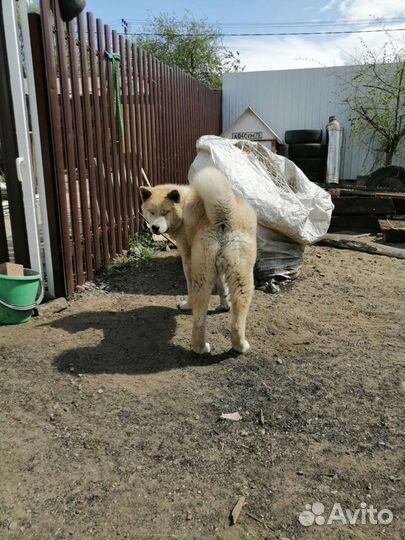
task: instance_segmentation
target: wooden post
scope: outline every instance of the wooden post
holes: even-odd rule
[[[41,18],[38,14],[30,13],[28,17],[30,32],[32,53],[34,69],[35,84],[41,141],[47,208],[53,267],[55,296],[65,296],[66,292],[61,232],[60,228],[59,211],[55,172],[55,157],[53,149],[52,135],[49,104],[45,66],[43,61],[44,55],[44,49],[42,39]]]

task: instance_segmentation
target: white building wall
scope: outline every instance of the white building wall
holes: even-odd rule
[[[272,71],[248,72],[225,74],[223,80],[223,127],[224,131],[249,106],[284,140],[285,130],[296,129],[321,128],[325,137],[329,115],[335,114],[344,129],[344,140],[341,179],[353,179],[360,175],[370,173],[374,167],[373,158],[362,145],[349,137],[350,128],[347,118],[348,114],[343,103],[343,99],[348,91],[346,81],[350,80],[356,67],[351,66]]]

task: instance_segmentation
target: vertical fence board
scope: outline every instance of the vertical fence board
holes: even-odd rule
[[[125,150],[124,146],[125,142],[126,131],[123,116],[123,104],[124,88],[122,84],[122,75],[125,70],[125,58],[121,57],[119,67],[120,74],[117,75],[120,81],[121,93],[118,97],[118,103],[119,111],[115,110],[116,138],[116,146],[118,163],[119,181],[115,186],[115,194],[117,201],[117,206],[120,210],[120,221],[117,225],[117,232],[119,240],[118,245],[119,252],[121,252],[123,247],[128,248],[128,227],[127,204],[127,186]],[[116,31],[112,31],[112,44],[114,53],[119,53],[118,35]],[[121,119],[124,125],[121,133]]]
[[[97,60],[97,53],[95,39],[95,23],[93,14],[87,13],[87,22],[89,49],[90,71],[92,95],[93,98],[92,103],[93,108],[94,122],[91,126],[92,131],[88,136],[92,138],[94,132],[95,142],[95,154],[93,159],[90,154],[88,158],[93,160],[95,166],[97,178],[97,204],[99,212],[101,225],[101,241],[103,266],[108,266],[110,260],[109,249],[108,226],[106,204],[106,200],[104,164],[103,142],[102,131],[102,120],[101,122],[102,108],[99,86],[99,80],[101,83],[101,75],[99,78],[99,63]],[[95,269],[99,270],[100,266]]]
[[[146,131],[148,150],[148,170],[147,174],[152,185],[155,185],[154,169],[153,150],[153,131],[152,126],[151,103],[151,75],[149,69],[149,60],[148,62],[149,54],[144,52],[143,57],[144,79],[144,98],[146,118]]]
[[[80,196],[81,224],[84,247],[84,255],[86,274],[86,279],[90,280],[94,277],[92,255],[92,236],[90,228],[89,209],[89,194],[85,158],[85,143],[80,88],[79,67],[79,60],[77,56],[76,46],[75,21],[71,21],[68,26],[68,39],[69,57],[71,73],[72,102],[74,126],[74,137],[77,159],[77,179]],[[83,59],[81,58],[80,63],[83,64]]]
[[[139,84],[139,96],[140,114],[141,122],[142,144],[142,167],[145,172],[150,175],[149,168],[149,157],[148,155],[151,149],[148,145],[148,137],[147,133],[148,129],[147,123],[146,104],[146,100],[145,96],[146,92],[145,85],[144,56],[143,50],[138,48],[137,50],[138,54],[138,62]],[[144,183],[142,177],[142,184]]]
[[[64,128],[64,138],[67,168],[67,181],[70,199],[70,213],[73,236],[73,242],[74,262],[76,278],[78,283],[82,283],[84,279],[83,257],[81,227],[79,216],[79,211],[78,182],[76,174],[75,144],[74,143],[75,137],[73,125],[72,105],[70,95],[70,90],[68,66],[68,61],[66,55],[66,41],[65,24],[60,17],[59,2],[54,0],[52,4],[55,17],[57,53],[58,58],[62,105],[61,112]]]
[[[89,64],[89,59],[87,53],[87,47],[85,31],[85,22],[84,15],[82,12],[78,19],[78,31],[80,54],[81,80],[82,82],[82,102],[84,114],[86,149],[86,162],[89,185],[90,202],[91,212],[91,225],[93,239],[94,261],[94,267],[91,271],[100,269],[101,265],[100,232],[96,170],[94,160],[95,153],[93,128],[92,119],[92,104],[90,98],[89,75],[88,76]],[[93,107],[96,108],[95,100],[98,95],[98,91],[97,94],[93,94]],[[90,278],[90,272],[87,276]]]
[[[127,175],[128,197],[129,233],[131,236],[134,234],[136,226],[135,225],[137,210],[137,202],[134,196],[137,172],[136,157],[135,132],[134,90],[132,76],[132,62],[131,49],[129,40],[124,40],[120,35],[120,48],[122,45],[122,55],[125,55],[125,62],[126,70],[125,74],[126,80],[126,87],[124,97],[127,96],[126,103],[126,120],[127,118],[126,128],[128,132],[128,136],[126,139]]]
[[[103,183],[102,187],[105,191],[106,205],[106,211],[108,216],[109,236],[109,260],[117,254],[116,241],[115,213],[114,209],[113,192],[113,173],[111,163],[111,159],[112,147],[115,145],[110,126],[110,120],[108,100],[107,75],[107,64],[104,58],[104,29],[101,20],[97,19],[96,23],[97,27],[98,64],[102,107],[101,117],[102,121],[103,147],[103,161],[101,165],[103,172]]]
[[[112,62],[104,57],[104,61],[106,65],[106,72],[109,118],[109,124],[111,132],[110,147],[109,149],[112,156],[112,173],[113,182],[112,189],[109,194],[109,202],[111,210],[115,217],[113,224],[113,235],[116,241],[116,253],[122,252],[122,222],[121,207],[120,186],[121,182],[120,173],[119,145],[118,138],[120,137],[119,132],[119,123],[116,116],[115,95],[115,91],[113,79],[113,69]],[[111,30],[108,24],[104,28],[105,46],[105,50],[109,52],[113,52],[112,47]]]
[[[134,89],[135,126],[136,140],[136,150],[137,172],[137,188],[134,194],[135,201],[139,201],[139,188],[143,183],[141,171],[143,164],[143,147],[141,110],[140,97],[140,92],[139,63],[139,52],[133,43],[132,45],[132,55],[133,77],[132,77]],[[139,224],[139,213],[137,219]]]

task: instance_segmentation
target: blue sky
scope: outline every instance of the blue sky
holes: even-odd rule
[[[115,28],[120,28],[120,19],[125,18],[130,24],[131,31],[137,31],[145,20],[163,12],[182,16],[187,9],[195,18],[207,18],[210,22],[219,24],[225,33],[264,32],[286,32],[330,30],[370,30],[376,27],[375,17],[387,18],[402,17],[404,22],[392,23],[385,25],[390,28],[405,28],[405,22],[405,0],[232,0],[208,0],[196,2],[181,0],[164,1],[160,0],[87,0],[87,9]],[[354,34],[319,36],[278,36],[224,37],[224,44],[233,51],[239,51],[247,71],[273,69],[284,69],[339,65],[352,63],[360,56],[362,48],[360,37],[369,47],[380,49],[387,38],[386,33],[367,33],[359,35]],[[397,44],[405,43],[405,32],[392,32],[391,36]],[[281,27],[269,27],[269,24],[286,23]],[[346,21],[336,27],[336,20]],[[296,22],[306,22],[297,26]]]

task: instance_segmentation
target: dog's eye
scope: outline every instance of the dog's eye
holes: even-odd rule
[[[155,211],[151,211],[149,212],[151,216],[154,216],[155,215]]]
[[[161,215],[164,216],[168,215],[169,211],[165,211],[161,212]]]

